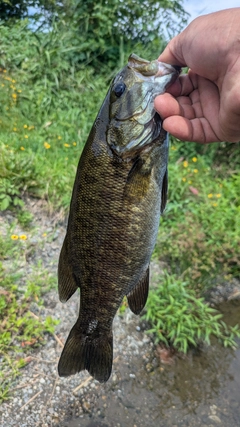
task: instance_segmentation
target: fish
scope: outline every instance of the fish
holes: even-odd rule
[[[113,359],[113,340],[112,325],[114,317],[125,295],[132,313],[140,314],[144,307],[148,296],[150,259],[156,242],[160,217],[166,206],[168,181],[167,167],[168,161],[168,135],[162,127],[162,120],[154,108],[154,99],[176,80],[181,68],[154,61],[145,60],[132,53],[126,65],[114,78],[93,125],[79,161],[71,199],[67,230],[60,254],[58,268],[58,289],[60,301],[65,303],[80,287],[80,308],[78,318],[70,332],[59,360],[58,369],[59,376],[67,377],[86,369],[93,378],[103,383],[107,381],[111,375]]]

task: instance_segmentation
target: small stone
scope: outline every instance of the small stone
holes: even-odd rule
[[[217,423],[221,423],[221,421],[219,417],[215,415],[211,415],[210,414],[209,419]]]

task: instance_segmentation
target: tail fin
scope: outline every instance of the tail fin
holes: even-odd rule
[[[113,352],[113,342],[112,329],[105,333],[95,330],[91,335],[85,335],[80,332],[78,327],[74,325],[66,342],[59,361],[58,368],[58,372],[60,376],[69,376],[77,373],[85,369],[97,380],[100,382],[106,382],[110,377],[112,368]]]

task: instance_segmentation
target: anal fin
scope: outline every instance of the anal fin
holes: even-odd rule
[[[134,314],[138,314],[141,312],[145,305],[147,300],[149,287],[149,267],[148,267],[145,274],[138,284],[137,284],[127,296],[129,306],[131,310]]]
[[[64,240],[59,259],[58,270],[58,286],[59,298],[61,302],[65,302],[74,294],[78,287],[75,280],[73,275],[71,266],[69,265],[68,256],[68,250],[67,235]]]

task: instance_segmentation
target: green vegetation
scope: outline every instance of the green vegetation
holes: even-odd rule
[[[239,241],[240,217],[239,195],[240,177],[238,170],[240,162],[239,147],[235,144],[213,144],[207,147],[183,143],[173,139],[170,150],[169,175],[170,186],[169,191],[169,198],[166,211],[162,218],[156,247],[154,255],[155,261],[166,261],[168,275],[159,281],[158,287],[151,292],[146,306],[147,312],[145,317],[152,326],[151,332],[154,332],[156,342],[162,341],[166,344],[185,352],[192,346],[204,342],[209,343],[209,336],[216,336],[227,346],[234,346],[234,338],[239,336],[239,328],[229,328],[222,322],[220,314],[214,314],[213,310],[205,304],[203,297],[209,288],[218,283],[226,283],[235,277],[239,277],[240,258]]]
[[[182,144],[176,142],[171,146],[169,172],[170,178],[169,201],[159,232],[158,244],[156,250],[156,254],[169,263],[171,272],[180,275],[189,280],[192,288],[204,291],[215,277],[221,275],[227,280],[238,276],[240,263],[239,256],[239,227],[240,223],[239,194],[240,177],[237,171],[240,161],[237,144],[233,147],[235,154],[234,161],[230,166],[223,161],[220,167],[208,158],[208,152],[204,155],[199,155],[195,150],[195,155],[182,158],[179,154]],[[224,143],[221,147],[224,151]]]
[[[171,33],[180,30],[187,19],[180,1],[160,1],[150,0],[138,1],[102,0],[98,2],[67,0],[61,2],[40,0],[31,2],[31,6],[38,6],[35,16],[28,20],[27,0],[2,2],[0,9],[1,26],[0,89],[0,209],[4,214],[8,209],[15,215],[17,225],[25,229],[31,227],[32,217],[24,204],[24,194],[46,200],[51,211],[62,209],[67,214],[77,165],[82,149],[113,75],[126,61],[131,51],[150,59],[157,57],[165,44],[160,35],[164,26]],[[225,345],[234,345],[233,338],[239,335],[238,329],[228,329],[202,298],[207,289],[220,278],[226,281],[239,276],[239,244],[238,233],[240,222],[240,213],[238,192],[240,181],[238,169],[240,161],[237,144],[215,144],[204,146],[172,140],[170,152],[169,175],[169,200],[166,212],[162,218],[154,258],[166,262],[168,274],[150,294],[146,315],[156,339],[184,351],[190,346],[209,339],[212,333],[221,339]],[[24,256],[28,243],[23,237],[18,238],[10,230],[0,230],[0,313],[1,325],[0,353],[4,367],[1,380],[4,385],[2,398],[5,398],[10,379],[19,373],[19,367],[23,365],[27,348],[41,344],[45,332],[52,332],[54,321],[49,318],[42,322],[31,314],[31,303],[41,304],[41,293],[45,291],[40,275],[26,281],[9,268],[9,260]],[[43,282],[52,285],[52,279],[46,276]],[[20,355],[13,359],[13,352]]]
[[[147,306],[147,313],[143,316],[153,327],[147,332],[154,334],[156,343],[163,342],[167,347],[171,346],[181,352],[186,353],[189,347],[195,347],[201,343],[205,343],[210,345],[210,337],[215,336],[226,347],[236,347],[235,337],[240,337],[240,330],[237,324],[235,327],[228,327],[222,320],[222,315],[208,305],[203,298],[197,298],[195,291],[190,288],[189,283],[178,279],[173,275],[166,274],[160,286],[155,290],[150,291]]]
[[[28,363],[28,359],[27,355],[30,349],[35,348],[44,342],[44,335],[47,333],[53,333],[57,321],[48,316],[44,319],[33,312],[35,303],[39,311],[43,303],[41,295],[53,285],[53,281],[49,274],[42,274],[42,271],[36,271],[25,281],[23,274],[16,273],[16,267],[29,249],[30,245],[25,234],[19,236],[8,233],[5,237],[0,237],[0,343],[0,358],[1,362],[0,385],[0,401],[7,398],[9,389],[12,381],[20,372],[19,370]],[[14,259],[15,263],[11,267],[11,271],[4,268],[4,262]]]

